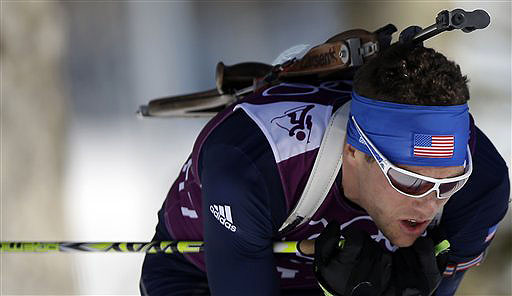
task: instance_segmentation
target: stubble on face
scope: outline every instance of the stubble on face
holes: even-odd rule
[[[359,189],[359,193],[355,199],[356,203],[366,210],[378,228],[390,241],[394,245],[400,247],[406,247],[412,245],[418,236],[413,236],[405,234],[401,229],[399,223],[399,217],[407,215],[407,201],[389,186],[389,183],[375,163],[371,163],[368,172],[360,179]]]
[[[416,199],[405,196],[398,192],[391,186],[382,172],[376,162],[370,163],[360,163],[361,166],[355,170],[356,175],[348,176],[347,182],[343,182],[344,190],[347,185],[346,195],[349,199],[365,209],[377,226],[390,241],[390,242],[399,247],[410,247],[421,234],[415,234],[405,231],[401,225],[401,221],[405,219],[431,220],[437,213],[447,200],[441,201],[434,197],[434,192],[422,199]],[[428,223],[421,228],[426,229]]]

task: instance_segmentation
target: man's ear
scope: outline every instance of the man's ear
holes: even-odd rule
[[[344,163],[348,162],[354,164],[356,160],[356,156],[357,150],[356,148],[350,144],[346,143],[344,144],[343,155],[343,161]]]

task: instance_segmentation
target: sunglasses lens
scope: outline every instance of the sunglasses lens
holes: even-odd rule
[[[446,198],[450,197],[454,194],[464,186],[469,177],[468,178],[453,182],[440,184],[439,189],[439,196],[442,198]],[[471,165],[466,165],[465,167],[464,174],[466,174],[469,170]]]
[[[440,184],[439,190],[440,192],[440,196],[443,197],[449,197],[462,188],[465,183],[467,179],[466,179],[458,181],[447,183]]]
[[[408,175],[402,173],[391,168],[388,171],[388,176],[391,182],[395,188],[405,193],[413,195],[420,195],[424,193],[433,188],[435,184],[431,182],[424,180]]]

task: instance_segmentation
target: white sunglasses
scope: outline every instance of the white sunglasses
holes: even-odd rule
[[[361,137],[359,141],[365,144],[378,164],[391,186],[400,193],[413,198],[421,198],[436,190],[438,199],[446,199],[450,197],[456,192],[462,188],[472,173],[472,159],[469,145],[467,145],[467,156],[468,160],[464,162],[464,175],[449,178],[439,179],[421,175],[398,167],[394,165],[384,157],[364,133],[357,123],[354,116],[350,117],[354,123],[357,130]],[[375,151],[379,157],[376,156],[373,151]]]

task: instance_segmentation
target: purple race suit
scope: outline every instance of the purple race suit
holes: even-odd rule
[[[170,190],[164,204],[165,211],[164,215],[166,228],[172,237],[178,240],[203,240],[203,217],[201,183],[198,172],[199,156],[203,145],[208,137],[216,127],[237,110],[245,112],[259,127],[272,149],[284,192],[286,212],[290,213],[299,199],[306,184],[318,152],[321,141],[330,117],[336,108],[349,101],[352,89],[350,81],[328,81],[314,85],[295,83],[282,83],[258,91],[241,101],[228,107],[212,119],[201,132],[196,141],[191,155],[186,161]],[[343,227],[356,227],[365,231],[384,248],[392,252],[396,249],[376,226],[369,215],[363,209],[357,209],[347,203],[340,184],[335,183],[331,188],[325,200],[310,221],[287,233],[273,239],[294,241],[317,238],[329,221],[337,221]],[[313,258],[297,253],[295,254],[276,254],[276,268],[281,277],[280,284],[282,288],[293,287],[310,287],[316,285],[312,268]],[[215,208],[212,204],[210,211],[204,211],[213,215],[222,211],[223,224],[227,231],[243,231],[237,223],[237,212],[231,212],[230,208]],[[205,259],[202,253],[186,253],[185,257],[201,270],[205,271]],[[470,146],[473,153],[475,144],[475,137],[471,137]],[[471,134],[474,135],[474,124],[471,120]]]

